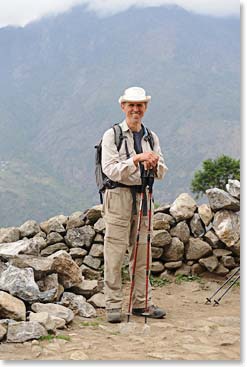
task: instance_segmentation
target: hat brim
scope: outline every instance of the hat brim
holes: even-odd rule
[[[119,103],[121,104],[123,102],[149,102],[151,100],[151,96],[146,96],[146,98],[144,99],[132,98],[124,98],[122,95],[119,99]]]

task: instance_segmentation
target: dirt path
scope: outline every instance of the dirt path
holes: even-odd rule
[[[68,329],[57,331],[60,335],[69,337],[71,340],[58,339],[38,341],[37,340],[19,344],[6,343],[0,344],[0,360],[123,360],[240,360],[240,287],[234,286],[230,292],[221,302],[220,306],[205,305],[205,298],[213,293],[220,283],[204,279],[202,283],[194,282],[183,282],[179,284],[173,283],[153,289],[153,297],[156,304],[166,309],[168,315],[162,320],[148,320],[146,327],[143,318],[131,317],[130,323],[112,324],[105,322],[104,311],[98,309],[98,316],[93,319],[84,319],[77,316]],[[126,299],[125,310],[127,309],[129,287],[127,283],[124,288]]]

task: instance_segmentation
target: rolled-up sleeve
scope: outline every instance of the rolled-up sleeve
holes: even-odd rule
[[[135,182],[140,180],[140,174],[139,167],[136,167],[133,161],[133,157],[124,160],[120,160],[119,152],[118,151],[114,139],[114,133],[113,129],[109,129],[104,133],[102,141],[102,169],[106,176],[112,180],[112,181],[125,183],[126,184],[135,184]]]

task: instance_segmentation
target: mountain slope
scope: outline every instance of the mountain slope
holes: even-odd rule
[[[236,157],[240,157],[240,63],[239,18],[216,18],[191,14],[177,7],[134,9],[106,18],[99,18],[93,13],[86,12],[83,7],[76,7],[71,12],[55,17],[46,18],[22,28],[8,27],[0,30],[0,47],[2,51],[0,66],[1,89],[0,94],[0,160],[12,162],[9,166],[9,175],[5,177],[5,184],[0,184],[1,196],[0,226],[20,223],[22,216],[16,215],[14,209],[18,204],[20,195],[18,184],[13,192],[16,198],[11,205],[6,189],[18,178],[11,168],[18,159],[19,165],[31,167],[33,175],[49,177],[54,186],[36,190],[35,185],[22,183],[30,200],[24,200],[21,211],[40,220],[50,216],[51,212],[80,210],[99,201],[94,180],[94,146],[106,128],[123,119],[117,100],[124,88],[133,85],[143,86],[153,97],[145,118],[146,124],[158,133],[169,171],[164,181],[156,184],[156,202],[172,201],[179,192],[188,191],[194,171],[199,168],[202,160],[224,153]],[[49,204],[39,209],[34,197],[42,195],[50,196]],[[60,198],[55,200],[54,190]]]

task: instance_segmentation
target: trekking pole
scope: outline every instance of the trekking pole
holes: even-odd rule
[[[140,235],[141,224],[143,212],[143,206],[144,196],[146,184],[146,178],[142,176],[142,186],[140,202],[138,217],[137,232],[135,247],[134,252],[133,266],[131,278],[131,286],[130,290],[129,303],[127,317],[127,322],[129,322],[131,313],[130,314],[131,309],[132,301],[133,290],[135,285],[135,273],[137,257],[139,243]]]
[[[147,173],[148,179],[148,199],[149,204],[148,211],[148,230],[147,235],[146,264],[146,283],[145,304],[145,314],[144,312],[145,320],[145,325],[147,322],[147,316],[149,315],[148,310],[148,295],[149,281],[150,261],[151,240],[151,232],[152,212],[152,195],[153,191],[154,175],[152,170],[148,170],[150,171]]]
[[[235,279],[228,287],[225,291],[218,299],[214,299],[214,305],[212,306],[216,306],[219,305],[220,300],[223,298],[226,293],[230,290],[240,277],[240,275],[238,275]]]
[[[211,299],[227,284],[238,272],[239,272],[240,268],[239,266],[234,273],[218,288],[216,290],[211,296],[206,298],[206,300],[205,304],[207,304],[211,303]]]

